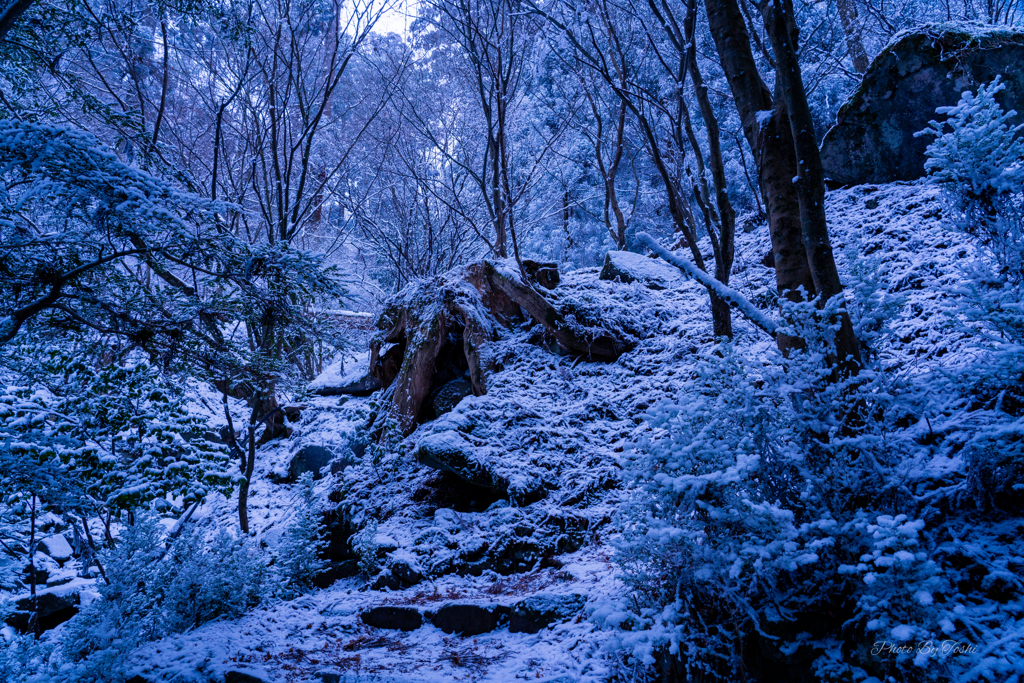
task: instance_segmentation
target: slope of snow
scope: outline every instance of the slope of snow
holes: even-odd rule
[[[355,526],[374,529],[369,549],[383,577],[399,562],[417,569],[423,580],[408,588],[373,590],[374,577],[355,577],[296,600],[268,605],[234,622],[219,622],[145,646],[132,661],[148,681],[219,681],[227,669],[247,670],[266,681],[306,681],[327,670],[359,681],[555,681],[602,680],[613,663],[600,648],[605,636],[584,614],[534,635],[499,630],[471,638],[447,635],[429,624],[409,633],[369,628],[359,620],[359,612],[383,604],[431,607],[450,600],[504,604],[542,591],[577,592],[597,601],[625,590],[617,578],[612,543],[616,513],[629,485],[622,477],[623,457],[650,428],[643,414],[657,402],[672,398],[692,370],[692,359],[713,344],[706,289],[692,280],[662,291],[597,279],[597,268],[566,273],[551,298],[584,326],[599,320],[636,338],[636,348],[613,363],[589,363],[555,353],[539,327],[528,325],[508,333],[487,351],[503,368],[488,379],[488,395],[464,399],[449,415],[422,425],[392,451],[367,446],[367,432],[380,398],[310,398],[292,437],[262,447],[250,497],[250,518],[255,535],[272,546],[291,518],[297,494],[292,485],[271,483],[269,474],[286,470],[291,457],[304,445],[330,445],[352,455],[358,462],[318,482],[318,492],[336,502]],[[827,195],[831,234],[856,323],[884,366],[908,372],[923,371],[939,363],[960,364],[972,354],[967,331],[948,311],[959,276],[958,263],[971,254],[943,224],[941,196],[928,184],[853,187]],[[426,438],[459,438],[516,488],[540,491],[540,499],[522,507],[505,500],[473,500],[451,477],[416,463],[415,446]],[[771,319],[777,318],[774,272],[761,262],[770,245],[766,227],[738,235],[732,285]],[[767,352],[775,343],[738,314],[733,317],[738,344]],[[335,385],[358,378],[364,358],[329,367],[313,386]],[[235,529],[234,500],[211,500],[196,516]],[[920,467],[960,471],[964,463],[945,458]],[[220,420],[215,404],[208,406],[212,426]]]

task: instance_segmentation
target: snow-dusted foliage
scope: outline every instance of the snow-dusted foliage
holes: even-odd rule
[[[963,283],[955,312],[974,324],[978,356],[956,380],[971,388],[963,399],[971,401],[977,430],[965,443],[965,456],[971,464],[971,492],[979,506],[1022,510],[1024,466],[1024,422],[1020,413],[1024,397],[1019,387],[1024,364],[1024,314],[1020,305],[1024,292],[1024,136],[1024,124],[1012,126],[1014,111],[1005,112],[994,96],[1006,88],[998,77],[990,84],[979,88],[977,94],[965,91],[957,105],[936,110],[948,117],[943,123],[934,122],[924,133],[936,136],[928,148],[930,178],[944,188],[957,218],[956,228],[977,248],[978,257],[963,264]]]
[[[971,671],[982,680],[1003,680],[1020,656],[1020,627],[1024,612],[1020,580],[1006,571],[1021,550],[1019,541],[1003,546],[992,538],[1009,540],[1020,522],[979,514],[966,493],[978,464],[975,459],[962,460],[973,439],[982,439],[1002,457],[1020,463],[1016,451],[980,430],[970,407],[948,403],[940,415],[918,417],[930,390],[926,382],[915,386],[893,373],[867,369],[846,385],[828,383],[821,338],[807,337],[809,348],[788,358],[749,356],[727,345],[707,355],[674,402],[658,405],[647,417],[656,431],[643,441],[630,469],[639,487],[624,511],[620,561],[633,591],[627,600],[602,605],[594,615],[604,626],[622,629],[615,643],[660,674],[730,680],[755,667],[763,674],[781,666],[808,668],[821,680],[858,680],[864,676],[910,681],[960,680]],[[971,543],[962,543],[966,525],[976,525]],[[941,422],[942,436],[932,432],[927,423]],[[793,329],[806,335],[820,324]]]
[[[238,617],[257,605],[266,593],[264,560],[250,539],[237,540],[222,530],[209,539],[205,530],[193,527],[178,538],[164,542],[154,518],[143,515],[135,524],[126,528],[117,548],[104,556],[109,584],[100,588],[102,599],[91,603],[64,634],[56,665],[61,681],[120,681],[127,678],[127,655],[140,645],[168,634],[188,630],[215,619]]]
[[[1011,124],[1017,111],[1004,111],[995,96],[1007,88],[998,76],[993,82],[978,89],[977,94],[965,90],[957,105],[937,108],[935,112],[946,117],[941,121],[930,121],[930,127],[916,135],[930,135],[936,138],[928,147],[928,160],[924,166],[935,181],[956,186],[957,192],[972,200],[979,200],[988,196],[1019,192],[1024,181],[1024,168],[1021,161],[1024,156],[1024,142],[1019,135],[1024,126]]]
[[[253,530],[276,551],[300,506],[298,485],[268,482],[272,470],[283,477],[298,448],[326,444],[355,463],[320,481],[357,534],[347,540],[353,574],[360,559],[366,572],[321,591],[146,644],[130,655],[132,670],[155,682],[198,675],[214,678],[240,663],[264,667],[263,680],[315,674],[324,664],[355,677],[357,653],[361,675],[435,682],[461,676],[501,682],[522,675],[605,682],[618,661],[642,678],[644,653],[666,664],[665,648],[675,636],[688,658],[675,665],[710,668],[728,678],[783,666],[827,680],[955,679],[980,666],[978,680],[1003,680],[1018,656],[1020,522],[1002,507],[978,510],[965,443],[989,435],[998,413],[969,399],[984,366],[984,321],[966,318],[960,307],[964,265],[977,251],[952,229],[940,189],[925,183],[837,190],[827,200],[846,285],[856,295],[848,305],[871,363],[856,385],[831,389],[822,361],[828,335],[818,324],[828,316],[809,307],[790,309],[780,326],[809,338],[809,352],[781,359],[767,336],[740,318],[732,346],[717,347],[702,305],[704,289],[692,280],[666,290],[598,280],[596,269],[567,273],[555,293],[560,304],[604,313],[604,322],[632,332],[638,346],[614,363],[589,363],[553,354],[540,329],[513,329],[485,348],[499,364],[484,396],[466,398],[448,413],[419,426],[396,450],[362,448],[377,398],[311,398],[290,438],[264,445],[254,479]],[[451,636],[429,625],[407,633],[369,628],[358,615],[372,606],[411,606],[428,612],[450,601],[508,605],[540,590],[587,594],[596,613],[532,635],[498,629],[475,639]],[[517,503],[416,462],[416,446],[432,439],[449,439],[493,473],[542,498]],[[773,273],[759,261],[767,248],[766,233],[739,235],[734,286],[764,311],[775,307]],[[674,605],[679,585],[701,589],[681,596],[705,622],[695,625]],[[918,645],[930,638],[937,650],[919,661],[899,649]],[[705,515],[667,514],[679,500]],[[234,522],[227,506],[214,515],[221,525]],[[957,651],[945,640],[978,650]]]
[[[323,510],[318,496],[315,491],[312,473],[306,472],[300,478],[298,484],[298,498],[296,514],[284,535],[278,549],[279,563],[283,571],[282,578],[287,586],[291,586],[301,591],[311,589],[314,580],[327,568],[327,562],[322,558],[326,545],[323,523]]]
[[[122,365],[116,363],[99,368],[61,348],[22,345],[14,353],[21,363],[29,366],[31,387],[8,386],[0,396],[0,436],[10,443],[0,454],[8,463],[7,474],[14,475],[14,459],[23,463],[18,467],[55,468],[73,491],[62,507],[84,510],[98,504],[114,512],[138,508],[161,496],[192,504],[214,491],[229,492],[237,475],[230,472],[226,449],[203,438],[205,426],[197,416],[190,415],[180,392],[145,361]],[[29,481],[21,484],[12,480],[10,492],[31,490]]]
[[[869,363],[856,378],[838,383],[830,381],[823,314],[808,307],[783,307],[791,332],[805,339],[807,347],[786,357],[724,345],[703,355],[673,400],[655,406],[646,416],[654,431],[639,441],[629,471],[637,486],[621,517],[620,560],[631,595],[599,606],[594,618],[618,632],[612,648],[622,648],[650,674],[729,681],[755,670],[761,677],[793,667],[812,672],[818,680],[1005,681],[1020,670],[1024,587],[1019,577],[1023,451],[1021,445],[1020,225],[1022,144],[992,95],[1002,88],[998,82],[939,112],[950,114],[946,124],[933,124],[930,169],[950,199],[944,207],[919,189],[901,208],[892,202],[903,190],[856,189],[833,196],[837,208],[863,194],[867,207],[840,216],[839,227],[856,220],[845,258],[854,300],[851,307]],[[913,238],[894,228],[908,215],[915,215]],[[907,248],[913,239],[929,245],[922,252]],[[906,362],[927,353],[927,363]],[[883,220],[873,228],[875,210]]]
[[[772,641],[781,639],[796,651],[798,633],[812,630],[806,615],[837,607],[831,603],[842,580],[835,570],[849,539],[849,516],[863,498],[892,506],[906,494],[889,486],[885,477],[899,460],[898,442],[889,438],[882,417],[894,412],[883,376],[864,371],[854,382],[833,383],[825,360],[829,351],[824,313],[805,305],[789,311],[798,324],[786,329],[805,338],[808,348],[787,358],[777,354],[761,359],[725,345],[705,354],[673,402],[656,405],[647,417],[656,431],[642,441],[630,469],[639,486],[625,513],[620,557],[636,601],[601,608],[596,617],[607,626],[631,626],[619,641],[650,666],[729,679],[750,665],[740,656],[753,633]]]
[[[1024,135],[1014,69],[952,104],[913,95],[915,113],[946,103],[928,129],[931,180],[824,190],[812,149],[853,89],[880,81],[870,62],[897,31],[941,17],[991,22],[941,27],[968,43],[1020,55],[1024,37],[1012,24],[1024,0],[886,3],[707,0],[703,2],[443,0],[410,3],[403,33],[382,34],[394,2],[281,3],[19,0],[0,13],[0,682],[23,683],[641,682],[1020,683],[1024,665]],[[860,344],[863,367],[831,367],[840,303]],[[778,296],[796,282],[835,300],[793,304]],[[863,145],[898,133],[871,111]],[[960,47],[940,54],[974,78]],[[942,42],[927,25],[915,34]]]

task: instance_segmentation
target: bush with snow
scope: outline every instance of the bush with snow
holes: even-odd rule
[[[739,655],[752,634],[783,641],[811,628],[804,615],[831,610],[830,602],[845,579],[836,572],[840,557],[836,546],[845,543],[843,521],[856,496],[895,496],[885,490],[883,474],[891,459],[878,445],[884,430],[871,416],[890,408],[875,395],[881,378],[867,371],[854,383],[830,384],[827,312],[793,304],[809,320],[797,330],[808,342],[807,350],[765,362],[726,344],[705,355],[675,402],[657,406],[647,415],[655,434],[642,443],[630,466],[639,488],[625,514],[620,556],[627,582],[634,588],[632,606],[621,605],[597,614],[606,625],[630,624],[630,633],[619,635],[619,642],[647,665],[697,676],[735,677],[745,666]],[[854,410],[866,416],[855,433],[845,428]]]
[[[125,679],[128,654],[141,644],[221,618],[237,618],[260,603],[265,595],[266,571],[263,558],[250,539],[237,540],[223,531],[208,540],[202,527],[194,527],[167,545],[154,518],[145,514],[133,525],[126,528],[117,547],[104,558],[110,584],[99,589],[103,598],[92,603],[71,621],[62,639],[58,681],[119,681]]]
[[[0,393],[0,438],[12,439],[7,456],[40,464],[49,463],[78,484],[78,494],[87,506],[102,505],[115,512],[137,508],[158,497],[172,496],[190,504],[213,492],[229,493],[237,476],[230,472],[227,449],[204,439],[205,424],[198,416],[189,414],[185,401],[170,381],[147,362],[111,363],[98,367],[66,348],[28,344],[14,350],[14,355],[34,364],[29,386],[9,386]]]
[[[635,490],[620,519],[619,559],[632,594],[598,607],[594,619],[616,631],[610,644],[652,674],[669,679],[734,680],[753,670],[764,679],[800,671],[819,680],[1014,681],[1024,654],[1024,582],[1019,578],[1024,526],[1020,517],[1024,475],[1024,321],[1024,126],[1012,126],[994,96],[1004,87],[998,80],[939,112],[949,117],[931,126],[928,171],[950,196],[951,238],[962,243],[961,284],[944,299],[950,328],[966,339],[956,363],[888,363],[884,371],[875,353],[865,353],[868,364],[855,379],[833,383],[827,361],[830,350],[829,310],[782,302],[790,333],[803,338],[807,347],[786,357],[724,344],[701,356],[674,401],[656,406],[646,417],[654,430],[628,462]],[[896,348],[887,318],[902,306],[895,283],[887,290],[864,261],[850,267],[852,305],[862,342],[874,348]]]
[[[957,105],[936,110],[949,118],[919,133],[936,137],[927,149],[930,178],[945,188],[957,220],[954,228],[974,243],[978,256],[962,264],[963,278],[959,303],[952,312],[959,319],[969,321],[978,353],[975,362],[959,371],[953,381],[968,388],[963,399],[970,402],[968,418],[976,428],[965,443],[965,456],[971,464],[970,495],[982,508],[1024,509],[1024,398],[1019,382],[1024,373],[1024,242],[1024,124],[1010,125],[1017,112],[1004,111],[994,96],[1006,88],[998,76],[992,83],[979,87],[977,94],[965,91]]]
[[[299,499],[296,505],[296,515],[284,534],[278,550],[279,560],[286,592],[295,590],[306,591],[313,587],[314,580],[328,568],[328,562],[322,558],[327,545],[321,502],[314,489],[313,473],[307,472],[301,475],[298,484]]]
[[[953,384],[933,384],[934,375],[910,377],[866,367],[856,379],[830,382],[828,308],[817,312],[811,304],[787,304],[788,331],[808,341],[803,351],[769,357],[723,344],[702,357],[674,402],[657,405],[646,417],[654,429],[629,462],[636,489],[620,520],[619,558],[631,595],[598,608],[594,619],[616,631],[610,644],[658,676],[732,681],[755,669],[762,676],[783,675],[783,669],[803,670],[824,681],[859,680],[870,676],[903,681],[946,681],[976,670],[979,680],[999,680],[1021,653],[1016,631],[1024,618],[1024,585],[984,566],[1008,566],[1023,544],[963,502],[968,485],[961,470],[951,478],[946,473],[970,438],[980,438],[956,396],[933,397],[935,390],[954,391]],[[965,528],[979,529],[975,544],[956,543]],[[993,586],[998,586],[1000,607],[994,614]],[[992,537],[1002,537],[1009,547],[991,543]],[[954,650],[955,642],[974,650]]]

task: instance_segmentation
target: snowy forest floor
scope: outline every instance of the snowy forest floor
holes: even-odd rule
[[[311,398],[291,437],[262,447],[249,503],[255,537],[273,548],[294,511],[296,486],[272,482],[304,446],[325,446],[353,457],[355,463],[318,481],[317,491],[342,505],[347,521],[363,531],[364,568],[377,575],[347,578],[295,600],[269,604],[235,621],[220,621],[146,645],[133,655],[133,669],[147,681],[221,681],[228,670],[246,672],[265,681],[603,681],[618,663],[601,647],[606,634],[587,618],[587,609],[536,634],[512,633],[505,627],[470,638],[448,634],[429,624],[408,632],[369,627],[358,618],[363,611],[383,604],[428,610],[446,603],[508,606],[530,595],[583,595],[591,605],[625,592],[614,560],[615,516],[630,488],[622,475],[625,456],[649,429],[644,412],[660,401],[671,400],[702,351],[713,346],[706,291],[693,281],[659,292],[643,285],[600,281],[596,267],[566,274],[553,299],[562,305],[597,311],[638,339],[637,347],[613,363],[587,363],[546,351],[531,328],[514,330],[488,350],[503,368],[490,379],[487,396],[465,398],[452,412],[423,425],[389,453],[365,446],[365,424],[376,407],[375,398]],[[936,363],[960,364],[969,352],[964,335],[952,327],[942,304],[959,277],[957,263],[969,249],[951,237],[942,220],[942,201],[936,188],[921,183],[835,190],[828,195],[829,224],[843,280],[865,288],[873,277],[879,290],[898,297],[890,307],[884,344],[875,350],[883,367],[912,374]],[[423,437],[448,432],[458,434],[489,467],[511,480],[544,491],[542,499],[519,508],[504,500],[475,500],[448,477],[417,463],[412,452]],[[762,262],[770,247],[764,225],[738,236],[733,285],[766,312],[776,310],[774,272]],[[197,524],[235,528],[235,499],[210,500],[197,514]],[[736,344],[767,353],[775,343],[736,314]],[[933,464],[955,478],[964,466],[955,459]],[[209,413],[211,428],[224,423],[215,409]],[[411,575],[421,579],[404,589],[400,577]],[[332,367],[333,375],[358,373],[350,360],[343,373]]]

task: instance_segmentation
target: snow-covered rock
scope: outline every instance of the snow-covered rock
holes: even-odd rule
[[[638,281],[653,290],[662,290],[678,286],[685,279],[679,270],[662,261],[639,254],[625,251],[609,251],[606,255],[604,265],[600,273],[599,279],[627,283]]]
[[[545,593],[531,596],[513,605],[511,612],[510,631],[517,632],[536,633],[551,624],[564,621],[578,614],[583,608],[587,601],[585,596],[578,594],[556,594]]]
[[[1004,108],[1024,112],[1024,71],[1019,67],[1024,59],[1024,33],[1004,26],[982,26],[978,24],[941,24],[921,26],[898,34],[873,62],[865,74],[861,85],[839,111],[836,124],[824,137],[821,148],[822,163],[828,179],[840,184],[887,183],[924,177],[925,150],[932,138],[927,136],[915,137],[915,133],[926,128],[930,120],[937,119],[936,108],[955,105],[964,90],[974,90],[1001,74],[1007,87],[1001,98]]]
[[[428,617],[432,624],[448,634],[457,634],[465,637],[478,635],[493,631],[508,621],[508,609],[499,605],[483,605],[468,603],[448,603],[429,613]]]
[[[411,631],[419,628],[423,623],[423,617],[419,610],[411,607],[380,606],[364,611],[359,615],[364,624],[377,628],[405,631]]]
[[[45,538],[40,541],[37,546],[37,551],[44,553],[58,562],[62,564],[72,558],[74,553],[71,545],[63,535],[56,534]]]

